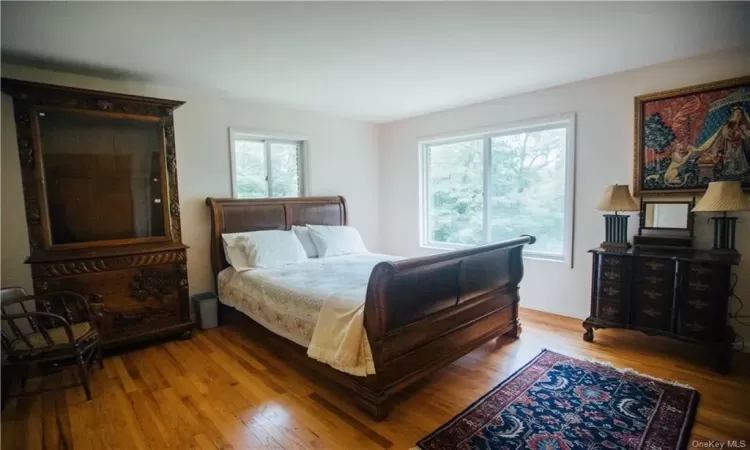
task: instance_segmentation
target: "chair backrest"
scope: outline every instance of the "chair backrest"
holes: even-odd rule
[[[24,296],[25,292],[20,288],[8,289],[0,303],[0,319],[3,323],[2,334],[3,355],[11,358],[27,357],[31,354],[38,354],[64,345],[73,344],[77,334],[72,327],[82,321],[87,322],[84,327],[75,326],[79,333],[85,333],[90,329],[88,307],[84,298],[78,294],[66,291],[53,292],[35,296]]]
[[[34,299],[30,297],[22,287],[8,287],[0,289],[0,307],[3,315],[10,314],[17,314],[36,311],[36,303]],[[35,332],[29,319],[20,319],[13,322],[23,334],[29,334]],[[2,320],[2,333],[10,339],[14,339],[17,337],[7,320]]]

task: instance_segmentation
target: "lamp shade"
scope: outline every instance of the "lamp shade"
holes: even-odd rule
[[[709,183],[708,188],[704,195],[692,210],[694,212],[723,212],[749,210],[750,206],[742,190],[740,181],[720,181]]]
[[[601,211],[639,211],[640,209],[631,195],[629,189],[629,185],[611,185],[606,188],[604,193],[596,208]]]

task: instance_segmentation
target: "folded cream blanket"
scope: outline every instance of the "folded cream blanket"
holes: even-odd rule
[[[375,373],[375,369],[370,346],[364,326],[364,304],[366,296],[366,283],[365,286],[342,292],[335,293],[326,298],[322,305],[307,353],[309,357],[328,364],[338,370],[357,376],[364,376]]]

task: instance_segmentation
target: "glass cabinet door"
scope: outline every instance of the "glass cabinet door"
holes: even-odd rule
[[[51,241],[52,245],[85,243],[95,241],[108,241],[166,237],[165,217],[165,186],[163,162],[163,135],[161,123],[157,120],[139,120],[66,111],[52,111],[36,112],[39,130],[41,159],[44,179],[43,186],[46,196]]]

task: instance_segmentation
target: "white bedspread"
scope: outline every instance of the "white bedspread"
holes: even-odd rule
[[[369,344],[364,330],[363,313],[367,284],[373,268],[378,262],[402,259],[394,256],[378,254],[358,254],[324,258],[313,258],[301,263],[272,268],[254,269],[239,273],[230,268],[219,274],[219,296],[221,301],[241,311],[273,332],[308,348],[308,356],[328,364],[337,369],[354,375],[363,376],[374,372]]]

